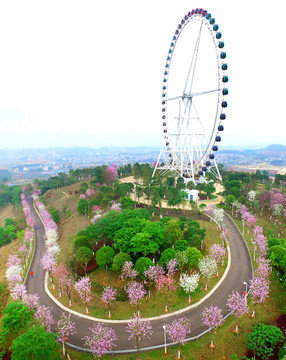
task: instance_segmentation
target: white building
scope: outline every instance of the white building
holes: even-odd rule
[[[190,200],[197,201],[198,199],[198,190],[192,189],[194,190],[185,189],[184,190],[188,195],[187,199]]]

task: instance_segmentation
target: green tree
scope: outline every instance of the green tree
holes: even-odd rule
[[[186,250],[188,246],[188,242],[185,240],[178,240],[175,244],[175,250],[178,251],[184,251]]]
[[[246,334],[247,346],[248,349],[252,350],[255,355],[259,356],[263,359],[267,359],[274,354],[274,350],[278,344],[282,344],[284,337],[282,332],[280,329],[273,325],[258,324],[253,328],[252,333]]]
[[[80,199],[78,202],[77,206],[77,210],[80,215],[84,215],[88,213],[88,201],[85,199]]]
[[[206,194],[208,199],[209,199],[209,198],[215,191],[216,190],[214,186],[213,182],[208,182],[210,183],[207,183],[204,190]]]
[[[191,267],[197,267],[198,265],[199,260],[203,258],[203,257],[200,251],[195,247],[188,247],[185,252],[186,252],[188,260],[188,266]]]
[[[58,210],[53,207],[51,207],[49,211],[50,214],[53,220],[56,224],[58,224],[60,220],[60,210]]]
[[[56,341],[57,335],[50,332],[46,332],[44,328],[38,325],[32,327],[25,333],[15,339],[10,349],[12,351],[12,355],[11,359],[14,360],[32,359],[35,360],[60,360],[61,358],[59,351],[59,345]]]
[[[139,253],[145,256],[149,254],[154,254],[159,248],[159,244],[153,241],[151,236],[149,233],[145,232],[141,232],[134,235],[130,242],[130,250],[135,254]]]
[[[171,219],[166,223],[164,228],[167,240],[168,240],[173,244],[177,241],[181,239],[183,236],[183,232],[180,227],[180,223],[177,221],[173,219]]]
[[[186,185],[185,186],[184,178],[182,177],[178,177],[176,183],[176,187],[178,190],[182,190],[185,189]]]
[[[113,249],[109,246],[103,246],[105,247],[101,247],[96,253],[96,261],[99,266],[100,267],[102,268],[110,266],[112,264],[115,253],[114,249]]]
[[[85,246],[81,246],[77,251],[76,256],[76,260],[80,265],[84,267],[86,273],[86,268],[88,264],[91,260],[93,256],[93,253],[90,248],[89,248]]]
[[[232,206],[230,205],[236,201],[236,200],[235,196],[231,195],[227,195],[225,200],[228,207],[229,208]]]

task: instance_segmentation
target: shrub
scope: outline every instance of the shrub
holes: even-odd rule
[[[107,267],[110,266],[112,264],[114,256],[115,256],[115,251],[109,246],[103,246],[105,247],[101,247],[96,253],[96,261],[99,266],[99,267],[104,268],[106,265]]]
[[[159,262],[159,265],[164,266],[166,266],[169,261],[175,258],[176,254],[176,252],[173,248],[169,248],[169,249],[164,250],[161,255]]]
[[[77,236],[73,242],[73,248],[74,252],[78,252],[77,251],[79,248],[85,246],[83,247],[91,248],[90,243],[87,237],[85,236],[78,236],[78,238]]]
[[[278,344],[282,343],[284,339],[283,333],[280,329],[273,325],[258,324],[253,328],[252,332],[246,335],[247,344],[247,348],[253,351],[254,354],[259,356],[263,359],[267,359],[274,354],[274,350]]]
[[[112,264],[112,270],[115,271],[120,272],[122,267],[126,261],[131,261],[131,256],[129,254],[122,252],[120,252],[120,253],[114,256]]]
[[[150,266],[154,266],[154,265],[151,259],[147,257],[141,257],[136,261],[135,266],[135,268],[140,276],[144,276],[144,272],[149,269]]]

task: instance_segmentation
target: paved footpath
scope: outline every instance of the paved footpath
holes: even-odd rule
[[[243,282],[248,282],[252,275],[251,262],[247,248],[241,235],[233,222],[226,215],[224,221],[226,226],[233,234],[233,239],[230,245],[231,265],[227,274],[221,284],[213,293],[197,306],[194,306],[180,314],[170,315],[159,318],[154,318],[151,322],[153,333],[152,339],[142,341],[142,348],[156,347],[160,348],[164,348],[164,342],[163,325],[170,323],[177,317],[185,316],[191,320],[191,338],[197,337],[208,328],[202,325],[201,314],[204,308],[211,305],[220,307],[223,311],[225,317],[229,312],[226,304],[228,296],[234,290],[242,294],[246,288]],[[26,282],[28,292],[32,294],[37,293],[40,297],[40,303],[47,306],[52,307],[52,315],[56,324],[64,310],[51,299],[46,292],[44,286],[45,272],[41,267],[40,262],[45,250],[44,228],[40,219],[33,207],[32,198],[29,201],[36,229],[35,232],[35,252],[33,260],[31,264],[30,271],[34,271],[34,278],[28,276]],[[84,318],[78,315],[72,314],[71,319],[75,322],[77,333],[69,338],[68,343],[73,348],[84,351],[84,342],[82,339],[88,332],[89,327],[92,327],[95,321]],[[134,352],[135,348],[135,341],[128,339],[128,334],[126,331],[126,322],[117,322],[111,320],[108,326],[113,327],[118,338],[114,352]]]

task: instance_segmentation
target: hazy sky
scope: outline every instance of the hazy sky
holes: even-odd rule
[[[286,145],[285,93],[286,75],[285,30],[284,16],[286,9],[286,0],[277,0],[273,2],[254,0],[250,1],[208,0],[203,1],[177,0],[124,0],[86,1],[60,0],[10,1],[0,0],[0,148],[59,146],[88,146],[95,147],[115,145],[161,145],[163,141],[161,114],[161,101],[163,72],[168,49],[178,23],[187,12],[198,7],[206,9],[214,16],[222,34],[227,54],[229,83],[228,114],[222,139],[222,146],[279,143]]]

